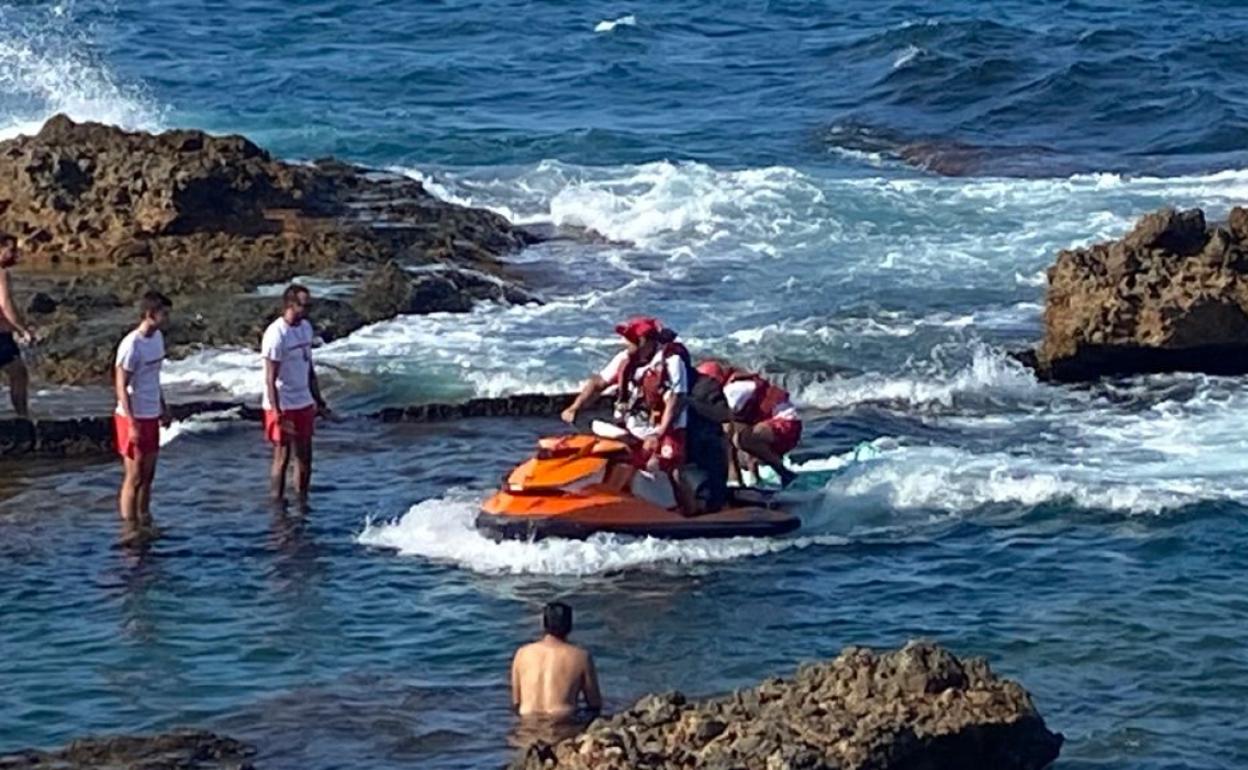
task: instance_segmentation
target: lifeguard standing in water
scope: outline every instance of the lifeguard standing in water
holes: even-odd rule
[[[305,504],[308,496],[312,467],[312,441],[316,417],[329,415],[330,411],[321,395],[312,359],[313,329],[307,317],[311,304],[310,290],[303,286],[293,283],[283,293],[283,313],[269,325],[262,338],[261,351],[264,363],[265,387],[262,401],[266,439],[274,446],[270,477],[270,494],[274,503],[284,503],[286,478],[292,454],[295,462],[295,490],[299,504]]]
[[[171,417],[161,386],[161,373],[165,352],[162,328],[166,323],[172,302],[161,293],[150,291],[140,300],[140,322],[119,344],[116,355],[114,381],[117,403],[113,419],[116,449],[123,462],[124,474],[118,504],[127,540],[154,535],[150,504],[160,445],[160,427],[170,425]]]

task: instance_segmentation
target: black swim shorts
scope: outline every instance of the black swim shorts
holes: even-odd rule
[[[0,368],[7,366],[14,361],[20,358],[21,352],[13,336],[12,332],[0,332]]]

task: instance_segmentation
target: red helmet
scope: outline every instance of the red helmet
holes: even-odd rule
[[[657,319],[650,317],[637,317],[615,326],[615,332],[636,345],[648,337],[657,335],[661,328]]]
[[[698,364],[696,368],[701,375],[708,377],[718,382],[722,385],[728,380],[729,372],[720,362],[713,360],[707,360]]]

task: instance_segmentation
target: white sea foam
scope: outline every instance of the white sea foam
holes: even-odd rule
[[[631,27],[636,26],[637,22],[635,15],[630,14],[611,20],[603,20],[598,22],[594,29],[594,33],[608,33],[614,31],[618,26]]]
[[[1031,372],[1002,353],[983,346],[977,346],[969,363],[950,373],[944,372],[934,361],[926,366],[927,371],[917,370],[910,374],[892,375],[873,373],[802,385],[794,395],[801,404],[826,409],[847,408],[858,404],[879,403],[904,404],[913,408],[932,406],[951,407],[959,396],[979,396],[999,400],[1044,402],[1054,394],[1047,387],[1039,383]]]
[[[1063,503],[1086,509],[1112,510],[1126,513],[1151,514],[1193,503],[1208,500],[1248,500],[1248,486],[1228,487],[1219,481],[1194,477],[1181,477],[1170,472],[1156,473],[1163,467],[1149,462],[1130,475],[1089,466],[1074,459],[1047,458],[1022,450],[978,453],[948,446],[902,446],[887,450],[873,460],[846,466],[846,470],[827,483],[824,505],[850,516],[862,511],[923,511],[965,515],[989,505],[1008,504],[1031,507],[1047,503]],[[1105,451],[1124,451],[1122,446],[1105,445]]]
[[[914,45],[910,44],[896,54],[892,67],[895,71],[907,66],[925,53],[924,49]]]
[[[183,436],[195,434],[215,433],[229,429],[240,417],[239,410],[233,409],[217,412],[212,412],[195,415],[185,420],[173,422],[169,427],[162,427],[160,433],[160,443],[162,447]]]
[[[841,537],[743,538],[676,541],[647,538],[637,539],[598,535],[582,541],[551,539],[534,542],[511,541],[495,542],[478,533],[473,524],[484,494],[457,489],[440,498],[417,503],[397,521],[367,523],[356,540],[364,545],[395,550],[401,554],[443,562],[486,574],[590,575],[641,569],[662,569],[756,557],[788,549],[845,543]]]
[[[74,27],[66,9],[57,5],[40,17],[35,9],[0,8],[0,139],[37,132],[47,118],[62,112],[77,120],[97,121],[134,129],[156,130],[163,127],[163,110],[141,84],[122,82],[107,65],[92,54],[89,42]]]

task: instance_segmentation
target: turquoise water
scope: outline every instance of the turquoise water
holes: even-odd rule
[[[1058,249],[1122,233],[1138,214],[1161,205],[1203,205],[1215,218],[1245,199],[1243,69],[1248,12],[1233,4],[972,3],[272,3],[0,3],[0,136],[30,130],[54,111],[141,128],[189,125],[248,134],[290,159],[335,155],[421,177],[436,193],[526,221],[587,225],[614,242],[536,246],[514,260],[549,302],[540,308],[481,307],[469,315],[398,319],[363,330],[320,351],[331,398],[349,414],[390,404],[567,388],[612,351],[611,322],[637,310],[662,314],[700,352],[730,356],[781,376],[811,419],[801,451],[804,530],[777,541],[490,544],[471,530],[472,512],[502,472],[555,423],[523,420],[397,427],[348,420],[320,439],[315,511],[305,521],[276,517],[263,506],[265,449],[254,426],[228,421],[184,425],[163,458],[157,515],[169,534],[142,558],[114,548],[111,465],[47,466],[10,473],[0,514],[0,749],[53,744],[84,733],[201,725],[255,740],[268,767],[482,767],[504,762],[510,728],[504,677],[512,648],[531,634],[540,603],[561,595],[581,611],[579,637],[595,650],[612,705],[655,689],[717,693],[857,642],[889,647],[919,634],[980,655],[1027,684],[1052,726],[1069,736],[1061,768],[1239,768],[1248,752],[1241,725],[1248,674],[1244,601],[1247,393],[1239,381],[1182,375],[1062,389],[1041,386],[1002,353],[1038,338],[1046,267]],[[167,368],[172,390],[259,396],[254,354],[214,349]]]

